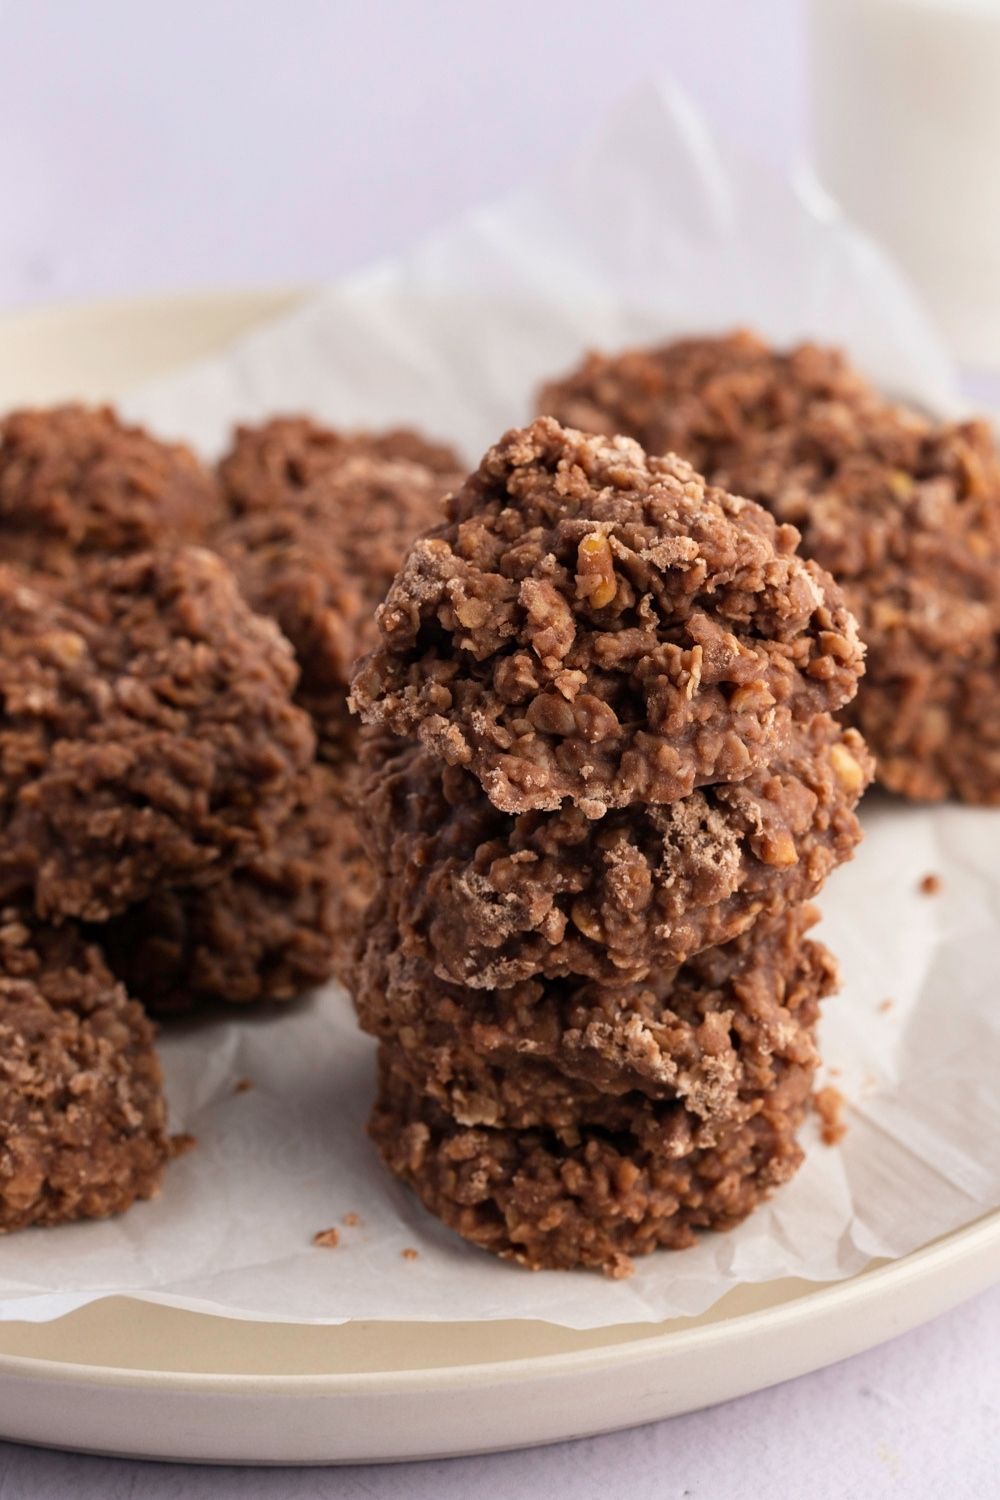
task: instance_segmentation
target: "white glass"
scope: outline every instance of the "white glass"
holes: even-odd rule
[[[821,180],[847,212],[891,249],[916,283],[960,359],[1000,369],[1000,0],[810,0],[809,61],[816,165]]]

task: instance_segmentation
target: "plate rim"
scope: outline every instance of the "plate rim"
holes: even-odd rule
[[[893,1293],[901,1293],[912,1285],[996,1251],[997,1265],[985,1285],[1000,1281],[1000,1208],[903,1257],[876,1265],[837,1282],[822,1283],[778,1305],[759,1308],[710,1323],[678,1328],[665,1327],[659,1334],[628,1337],[598,1347],[510,1359],[393,1371],[360,1371],[290,1374],[160,1371],[55,1360],[23,1355],[0,1355],[0,1376],[18,1376],[59,1383],[97,1383],[109,1388],[123,1387],[223,1394],[258,1393],[324,1395],[446,1390],[459,1384],[493,1385],[548,1375],[568,1375],[584,1369],[592,1373],[658,1356],[668,1345],[674,1358],[692,1345],[701,1349],[752,1339],[756,1330],[765,1325],[772,1336],[801,1327],[882,1297],[889,1282]],[[155,1298],[117,1294],[123,1301],[152,1302]],[[427,1320],[386,1319],[387,1325],[402,1326]],[[279,1319],[260,1319],[260,1326],[286,1325]],[[384,1321],[364,1318],[366,1325]],[[608,1327],[635,1327],[635,1323]]]

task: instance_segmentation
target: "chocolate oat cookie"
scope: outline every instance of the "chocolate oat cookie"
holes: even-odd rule
[[[37,926],[10,910],[0,913],[0,1233],[36,1225],[110,1216],[157,1192],[169,1153],[160,1071],[153,1047],[153,1027],[109,972],[97,947],[83,941],[75,929]]]
[[[90,565],[75,579],[51,587],[12,568],[0,570],[0,900],[33,906],[38,915],[101,921],[166,885],[209,883],[268,847],[293,805],[299,776],[315,755],[308,717],[290,701],[297,677],[290,648],[271,622],[252,615],[225,564],[208,551],[181,547]]]
[[[973,803],[1000,803],[1000,462],[994,435],[984,421],[942,425],[879,396],[838,352],[806,345],[782,354],[747,333],[722,338],[687,340],[613,357],[590,355],[577,371],[543,389],[539,408],[593,432],[626,432],[655,452],[672,449],[695,463],[715,484],[757,500],[802,531],[802,551],[832,573],[842,585],[868,648],[867,673],[851,714],[877,753],[879,779],[892,790],[923,800],[952,795]]]
[[[301,674],[297,699],[314,716],[323,756],[339,764],[353,738],[346,700],[350,670],[356,658],[375,643],[374,615],[413,537],[437,523],[450,477],[416,462],[348,452],[334,467],[316,474],[300,491],[269,508],[254,507],[215,534],[214,544],[233,569],[245,598],[256,611],[274,618],[294,647]]]
[[[853,695],[863,662],[855,626],[832,579],[796,554],[797,533],[752,503],[707,487],[688,465],[671,457],[650,458],[630,439],[587,437],[544,417],[525,430],[510,432],[487,454],[480,467],[447,502],[447,522],[413,545],[379,613],[380,644],[355,672],[352,698],[363,719],[418,738],[433,754],[476,775],[493,803],[504,811],[553,810],[571,800],[596,819],[610,807],[673,801],[701,785],[742,779],[783,752],[794,726],[844,704]]]
[[[871,681],[849,713],[877,754],[877,778],[889,790],[918,801],[939,801],[950,796],[973,805],[1000,807],[1000,628],[986,628],[987,610],[968,601],[950,600],[946,607],[937,591],[913,579],[880,600],[874,612],[861,608],[870,645]],[[870,621],[871,615],[890,624],[881,642]]]
[[[208,888],[189,887],[163,888],[97,930],[111,968],[143,1004],[156,1013],[176,1013],[215,1002],[243,1004],[291,1000],[345,972],[359,923],[371,892],[372,874],[340,775],[318,763],[301,775],[295,808],[277,832],[275,843]]]
[[[669,1092],[611,1091],[567,1076],[542,1061],[529,1057],[514,1064],[490,1069],[476,1055],[464,1054],[458,1072],[435,1068],[436,1059],[386,1043],[385,1058],[398,1078],[419,1096],[437,1105],[455,1124],[467,1127],[521,1131],[542,1130],[560,1147],[576,1147],[585,1133],[600,1132],[629,1139],[630,1148],[658,1152],[663,1148],[664,1121],[671,1109]],[[774,1092],[793,1065],[776,1056],[771,1065],[766,1085],[758,1091],[740,1094],[729,1105],[724,1119],[703,1118],[681,1101],[687,1111],[684,1137],[688,1150],[713,1148],[759,1111],[762,1102]],[[803,1062],[811,1068],[816,1062],[815,1049],[803,1048]]]
[[[768,502],[777,512],[800,519],[805,547],[841,579],[868,647],[866,678],[849,714],[876,750],[879,779],[892,790],[923,801],[952,795],[979,804],[1000,804],[1000,459],[993,434],[984,423],[933,426],[916,415],[890,408],[878,421],[866,414],[818,413],[795,434],[778,434],[769,446],[732,460],[726,478],[755,496],[774,495]]]
[[[221,492],[213,476],[185,446],[158,441],[141,428],[124,425],[111,409],[71,405],[48,409],[16,411],[0,421],[0,530],[3,562],[64,576],[73,575],[80,560],[90,555],[111,556],[143,550],[167,540],[198,540],[219,519],[222,509]]]
[[[818,914],[809,906],[792,908],[727,945],[708,950],[679,969],[655,974],[646,983],[612,984],[578,979],[532,980],[501,990],[472,991],[438,980],[426,961],[406,955],[389,903],[379,899],[370,913],[355,979],[355,1000],[361,1025],[391,1048],[395,1066],[460,1124],[549,1129],[572,1143],[583,1124],[640,1133],[654,1128],[662,1101],[680,1101],[697,1124],[696,1143],[710,1143],[757,1108],[760,1096],[776,1086],[786,1066],[810,1065],[817,1060],[813,1036],[820,1001],[835,990],[837,972],[826,949],[804,937]]]
[[[678,452],[700,472],[711,478],[723,453],[738,453],[751,431],[766,433],[795,427],[813,410],[829,404],[853,409],[881,405],[872,387],[838,350],[806,344],[780,354],[749,331],[739,330],[728,335],[680,339],[649,348],[629,349],[613,356],[591,351],[569,375],[543,385],[537,400],[538,411],[580,430],[610,436],[620,433],[632,436],[650,453]]]
[[[412,1187],[429,1211],[471,1242],[530,1268],[596,1268],[615,1278],[632,1272],[631,1256],[662,1248],[682,1249],[694,1243],[697,1231],[731,1229],[794,1173],[803,1155],[795,1135],[804,1115],[813,1079],[812,1065],[789,1066],[776,1088],[762,1095],[758,1111],[707,1147],[693,1145],[691,1118],[681,1104],[664,1103],[656,1145],[641,1143],[628,1133],[582,1127],[576,1144],[564,1144],[551,1131],[464,1127],[412,1086],[384,1047],[380,1055],[379,1093],[369,1130],[389,1169]]]
[[[858,734],[822,715],[795,731],[777,762],[737,783],[707,786],[676,802],[614,809],[595,821],[571,804],[553,813],[504,814],[493,807],[469,772],[441,765],[425,748],[381,737],[366,744],[367,771],[361,803],[386,883],[390,883],[401,949],[426,960],[440,978],[478,988],[504,987],[535,976],[577,975],[619,983],[641,981],[715,943],[727,942],[761,918],[815,895],[832,868],[850,858],[861,834],[853,809],[872,776],[872,760]]]
[[[316,480],[325,477],[351,459],[412,463],[443,478],[442,494],[462,466],[453,448],[428,439],[412,429],[399,428],[379,432],[337,431],[303,416],[281,416],[256,426],[238,426],[231,449],[219,465],[219,474],[229,505],[235,515],[279,508],[295,498]]]

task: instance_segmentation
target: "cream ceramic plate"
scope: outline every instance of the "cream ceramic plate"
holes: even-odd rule
[[[874,1267],[849,1281],[825,1286],[787,1280],[737,1291],[702,1317],[580,1333],[539,1322],[460,1324],[357,1323],[340,1328],[232,1321],[116,1297],[49,1324],[0,1324],[0,1435],[29,1442],[145,1457],[227,1462],[315,1463],[429,1457],[535,1444],[638,1424],[725,1400],[819,1368],[907,1330],[1000,1279],[1000,1211],[898,1262]],[[29,401],[113,397],[135,383],[220,347],[239,332],[295,303],[296,294],[271,292],[196,296],[20,314],[0,324],[0,408]]]

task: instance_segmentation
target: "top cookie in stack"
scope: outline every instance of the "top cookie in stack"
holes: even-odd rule
[[[853,696],[863,663],[855,623],[831,577],[796,553],[797,533],[752,503],[708,486],[682,459],[650,457],[631,439],[590,437],[545,419],[506,435],[446,505],[447,520],[413,545],[378,615],[380,643],[354,675],[353,704],[381,733],[368,742],[370,777],[364,802],[380,884],[359,954],[355,992],[362,1023],[382,1039],[381,1092],[371,1127],[388,1162],[444,1220],[474,1241],[533,1266],[594,1265],[621,1275],[631,1253],[689,1242],[694,1229],[733,1224],[796,1167],[795,1136],[811,1088],[817,1003],[833,987],[830,960],[804,937],[813,915],[801,906],[860,837],[853,809],[872,773],[864,742],[830,718]],[[645,1072],[636,1062],[641,1052],[660,1060]]]
[[[850,700],[862,668],[862,647],[840,591],[820,568],[796,555],[797,531],[777,524],[761,507],[707,486],[685,461],[650,457],[625,437],[599,441],[542,418],[525,431],[509,433],[449,503],[449,520],[413,545],[379,615],[380,644],[353,681],[353,697],[363,717],[398,734],[412,734],[448,764],[468,767],[496,807],[509,812],[556,809],[569,800],[595,818],[611,807],[673,801],[701,785],[742,779],[786,750],[795,727]]]

